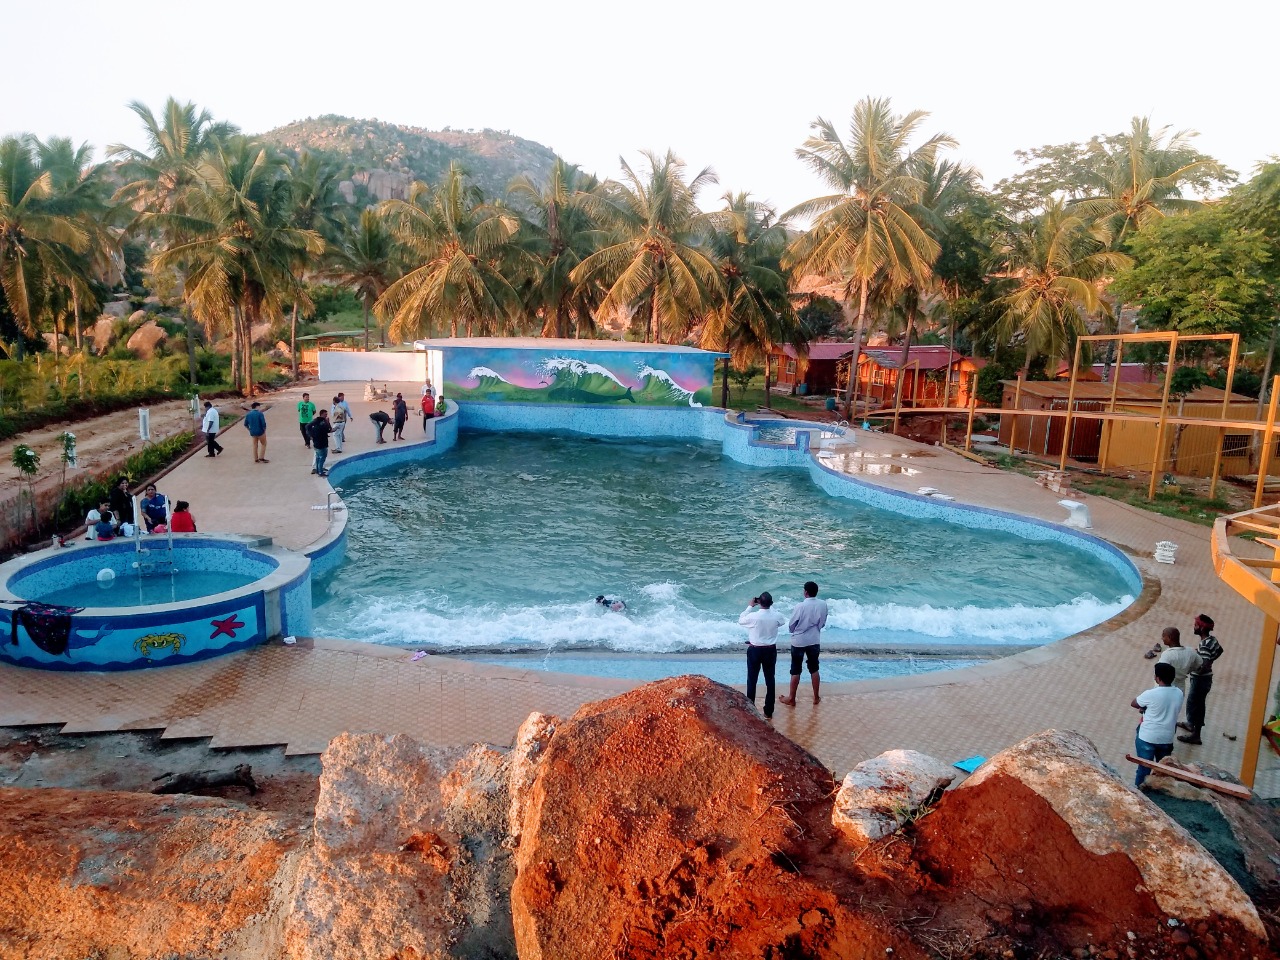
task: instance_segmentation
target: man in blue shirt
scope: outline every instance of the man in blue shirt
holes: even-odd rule
[[[817,598],[819,586],[813,581],[806,581],[803,588],[805,599],[794,608],[789,622],[791,658],[789,695],[777,698],[785,705],[794,707],[803,667],[807,664],[812,686],[814,705],[820,702],[820,675],[819,671],[820,635],[827,622],[828,608],[825,602]]]
[[[159,494],[155,484],[149,484],[145,489],[145,495],[140,504],[143,522],[148,533],[152,532],[157,525],[167,523],[168,504],[164,495]]]
[[[267,426],[264,414],[260,410],[260,403],[256,401],[251,404],[250,412],[245,416],[244,423],[252,439],[254,459],[254,463],[269,463],[265,456],[266,452],[267,442],[265,434]]]

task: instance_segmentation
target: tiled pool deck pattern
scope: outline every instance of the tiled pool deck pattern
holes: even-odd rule
[[[809,704],[807,678],[797,708],[777,707],[776,726],[843,776],[853,764],[891,748],[912,748],[952,761],[976,754],[989,755],[1049,726],[1074,729],[1091,737],[1107,760],[1124,772],[1138,716],[1128,702],[1151,683],[1151,661],[1141,658],[1167,625],[1178,625],[1190,641],[1190,621],[1200,611],[1213,615],[1226,652],[1217,665],[1202,747],[1178,744],[1174,756],[1206,760],[1235,771],[1240,758],[1262,617],[1217,580],[1210,563],[1209,530],[1108,500],[1074,496],[1089,503],[1095,534],[1130,552],[1157,592],[1121,621],[1040,649],[965,670],[850,684],[825,684],[820,706]],[[211,737],[214,747],[285,744],[290,753],[317,753],[340,731],[404,732],[433,744],[510,743],[519,724],[532,710],[566,715],[582,704],[631,688],[632,682],[507,669],[431,656],[412,662],[408,651],[340,640],[315,639],[288,646],[273,644],[207,662],[124,675],[62,674],[0,666],[0,725],[63,723],[67,733],[162,728],[164,737]],[[325,537],[330,526],[321,505],[329,488],[310,469],[293,412],[300,390],[270,398],[268,465],[253,464],[247,435],[238,424],[220,439],[227,452],[211,463],[197,455],[163,481],[162,491],[192,502],[199,528],[271,535],[278,544],[300,549]],[[1056,522],[1066,516],[1055,495],[1029,479],[983,466],[942,450],[876,434],[855,432],[856,441],[823,441],[824,465],[906,493],[927,485],[964,502]],[[372,405],[360,401],[361,384],[311,387],[313,399],[344,388],[355,413],[345,449],[355,453],[373,449]],[[1280,795],[1280,764],[1266,751],[1257,786],[1265,795]],[[1177,565],[1156,565],[1149,556],[1160,539],[1179,543]],[[411,417],[405,434],[415,443],[423,436],[421,421]],[[391,384],[412,402],[417,396],[417,384]],[[926,563],[945,564],[947,548],[943,542]],[[911,474],[878,472],[887,464],[909,468]]]

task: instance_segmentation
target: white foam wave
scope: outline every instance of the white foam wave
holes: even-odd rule
[[[704,406],[694,400],[694,392],[688,390],[681,386],[665,371],[645,364],[640,367],[639,374],[640,378],[653,377],[665,383],[671,395],[678,399],[687,400],[690,407],[699,408]]]
[[[960,639],[981,643],[1033,644],[1047,642],[1071,635],[1115,616],[1133,602],[1133,597],[1126,596],[1110,603],[1101,601],[1091,595],[1084,595],[1069,602],[1050,607],[1037,607],[1018,604],[1006,607],[982,607],[970,605],[959,608],[925,605],[916,607],[893,603],[865,605],[853,600],[829,600],[828,627],[860,633],[883,631],[914,634],[933,639]]]
[[[469,380],[479,380],[485,378],[493,378],[505,383],[511,382],[490,368],[483,366],[476,366],[470,371],[467,378]]]
[[[539,374],[545,376],[553,376],[560,371],[565,370],[577,376],[583,376],[594,374],[602,376],[612,381],[625,390],[629,386],[621,381],[615,374],[600,364],[592,363],[577,358],[567,357],[550,357],[542,360],[536,369]]]
[[[544,650],[584,648],[657,654],[696,650],[740,650],[746,632],[736,623],[736,614],[719,615],[702,611],[681,598],[681,585],[668,582],[643,585],[630,596],[621,594],[629,606],[625,614],[605,611],[591,599],[559,604],[518,607],[478,606],[452,603],[448,597],[422,595],[400,598],[368,598],[331,614],[321,606],[319,627],[326,633],[378,642],[454,650]],[[1088,595],[1053,607],[1008,606],[951,608],[894,604],[862,604],[852,600],[831,600],[826,643],[918,643],[1041,644],[1071,635],[1114,616],[1133,601],[1129,596],[1108,604]],[[779,598],[778,607],[786,615],[799,598]]]

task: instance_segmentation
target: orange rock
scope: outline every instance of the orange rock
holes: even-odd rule
[[[64,960],[71,957],[107,956],[143,960],[179,957],[219,957],[228,960],[255,960],[278,955],[281,943],[278,890],[291,888],[297,852],[307,843],[309,821],[300,817],[250,811],[224,799],[51,789],[0,789],[0,956],[28,960]]]

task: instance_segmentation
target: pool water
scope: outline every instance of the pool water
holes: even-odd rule
[[[522,670],[535,669],[565,673],[644,681],[655,680],[682,674],[699,674],[721,683],[732,685],[746,683],[746,656],[679,654],[657,657],[638,655],[596,655],[568,652],[551,651],[541,655],[467,655],[467,660]],[[821,677],[829,683],[882,678],[966,667],[981,661],[959,658],[860,658],[844,655],[823,655],[820,664]],[[774,675],[780,686],[789,682],[788,662],[783,654]],[[807,696],[808,678],[806,673],[803,680]]]
[[[503,655],[531,651],[618,651],[649,654],[740,650],[745,632],[736,621],[752,596],[769,589],[784,615],[801,599],[804,580],[815,579],[831,609],[823,649],[872,645],[879,649],[1036,645],[1059,639],[1112,617],[1132,601],[1120,573],[1093,555],[1056,543],[906,517],[824,494],[804,471],[749,468],[721,455],[718,444],[680,441],[614,442],[567,436],[467,434],[454,449],[436,460],[347,482],[344,496],[351,510],[345,562],[315,584],[316,633],[433,650]],[[608,612],[593,601],[597,593],[626,600],[626,613]]]
[[[96,581],[69,586],[32,598],[50,604],[84,607],[123,607],[151,605],[191,600],[238,588],[254,581],[257,577],[227,572],[180,571],[173,573],[160,573],[139,577],[136,572],[121,574],[103,584]]]
[[[756,431],[756,438],[763,442],[789,445],[794,443],[797,433],[797,427],[781,426],[769,424],[759,426]]]

